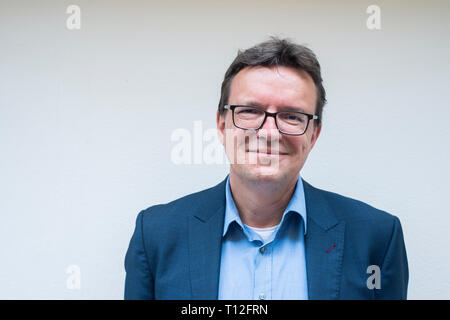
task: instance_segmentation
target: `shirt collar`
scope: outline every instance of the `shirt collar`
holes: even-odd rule
[[[303,219],[304,227],[304,234],[306,234],[307,230],[306,208],[304,190],[302,180],[300,175],[299,175],[293,195],[290,200],[287,207],[284,212],[280,223],[280,227],[282,225],[285,219],[288,212],[293,212],[291,213],[297,214]],[[227,233],[230,225],[233,222],[237,223],[244,230],[244,226],[241,220],[236,206],[231,193],[230,185],[229,180],[229,174],[226,181],[226,199],[225,218],[224,222],[223,237]]]

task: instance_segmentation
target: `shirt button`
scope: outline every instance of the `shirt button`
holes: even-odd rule
[[[259,295],[259,299],[262,300],[266,299],[265,298],[265,294],[264,293],[260,293]]]
[[[266,252],[266,248],[265,247],[261,247],[259,250],[261,254],[264,254]]]

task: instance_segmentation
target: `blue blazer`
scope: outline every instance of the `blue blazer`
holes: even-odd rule
[[[362,202],[333,193],[315,188],[302,179],[304,187],[308,229],[305,238],[306,262],[309,299],[407,299],[408,265],[401,225],[397,217],[374,208]],[[225,211],[225,179],[216,186],[181,198],[166,204],[156,205],[140,212],[137,217],[135,230],[130,242],[125,259],[126,278],[125,283],[125,299],[218,299],[218,294],[222,235]],[[367,268],[372,265],[379,266],[379,288],[368,286],[368,282],[373,283],[374,271]]]

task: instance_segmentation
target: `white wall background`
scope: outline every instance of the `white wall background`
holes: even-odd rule
[[[123,261],[137,213],[143,209],[216,184],[224,178],[228,169],[227,165],[176,165],[171,160],[171,133],[179,127],[193,131],[194,121],[202,120],[203,130],[215,127],[215,116],[223,74],[239,49],[244,49],[274,35],[288,37],[313,49],[321,62],[329,102],[325,107],[322,133],[301,175],[314,186],[359,199],[398,216],[403,226],[410,268],[409,299],[450,299],[450,221],[449,217],[450,73],[450,1],[260,1],[15,1],[1,1],[0,8],[0,299],[123,299],[124,274]],[[81,30],[68,30],[66,9],[71,3],[81,7]],[[381,7],[381,30],[368,30],[366,8],[372,4]],[[68,289],[66,267],[77,264],[81,271],[81,289]]]

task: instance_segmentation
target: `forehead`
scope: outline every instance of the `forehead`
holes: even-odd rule
[[[231,83],[229,99],[229,104],[258,104],[266,108],[294,107],[307,112],[314,113],[316,101],[316,90],[314,82],[307,72],[297,70],[289,67],[281,66],[275,66],[273,67],[248,67],[243,69],[237,73]]]

